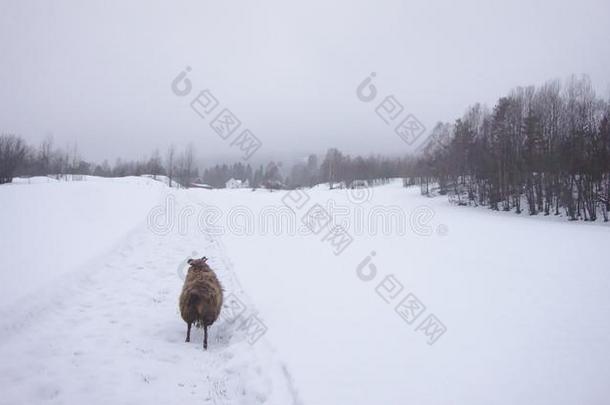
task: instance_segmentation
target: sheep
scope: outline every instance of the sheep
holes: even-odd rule
[[[189,259],[188,263],[190,267],[186,276],[179,302],[180,311],[183,319],[187,324],[187,333],[185,342],[190,342],[190,337],[191,327],[193,323],[204,328],[204,335],[203,348],[207,351],[208,326],[212,325],[217,319],[220,313],[223,301],[223,290],[221,285],[213,270],[207,264],[207,258],[203,257],[200,259]]]

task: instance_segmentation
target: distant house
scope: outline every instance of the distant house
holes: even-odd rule
[[[249,186],[249,182],[248,180],[242,181],[237,179],[231,178],[226,182],[225,187],[229,189],[246,188],[250,187]]]

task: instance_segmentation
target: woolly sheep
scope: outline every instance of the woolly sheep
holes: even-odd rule
[[[204,330],[204,335],[203,348],[207,349],[208,326],[212,325],[217,319],[221,310],[223,299],[223,292],[222,287],[215,273],[207,264],[207,258],[203,257],[200,259],[189,259],[187,263],[191,266],[188,271],[180,297],[179,303],[181,315],[183,319],[187,324],[187,329],[186,342],[190,342],[190,335],[191,327],[194,322],[196,326],[203,326]]]

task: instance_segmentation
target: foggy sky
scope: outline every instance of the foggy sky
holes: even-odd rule
[[[610,81],[610,4],[607,0],[563,1],[352,1],[195,1],[185,2],[129,1],[0,1],[0,133],[16,133],[35,145],[51,133],[58,147],[76,143],[83,157],[94,160],[144,157],[157,147],[163,152],[171,142],[180,146],[192,141],[200,158],[238,160],[242,154],[223,140],[188,105],[199,90],[209,89],[224,107],[228,108],[264,143],[257,156],[274,159],[298,156],[335,146],[349,153],[381,153],[400,154],[412,150],[373,111],[380,98],[393,95],[429,129],[439,120],[451,121],[460,116],[468,106],[478,101],[491,105],[514,86],[536,84],[574,74],[588,73],[599,95],[607,98]],[[356,98],[356,88],[369,73],[376,72],[375,85],[380,95],[374,103],[365,103]],[[178,97],[170,90],[171,81],[187,66],[191,67],[192,96]]]

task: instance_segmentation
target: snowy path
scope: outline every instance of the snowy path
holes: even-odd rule
[[[264,337],[251,346],[245,330],[239,328],[240,321],[230,322],[223,318],[211,328],[209,351],[202,352],[202,332],[196,329],[190,343],[184,343],[185,325],[178,314],[177,301],[182,284],[177,266],[194,252],[208,256],[224,287],[226,295],[234,294],[251,309],[249,302],[233,275],[231,262],[225,257],[220,243],[197,232],[182,233],[175,231],[166,236],[153,234],[144,223],[128,236],[111,254],[93,262],[48,287],[52,294],[31,295],[17,306],[5,309],[0,320],[0,404],[37,403],[68,404],[206,403],[213,404],[298,404],[286,368],[279,362]],[[187,201],[179,191],[177,202]]]

